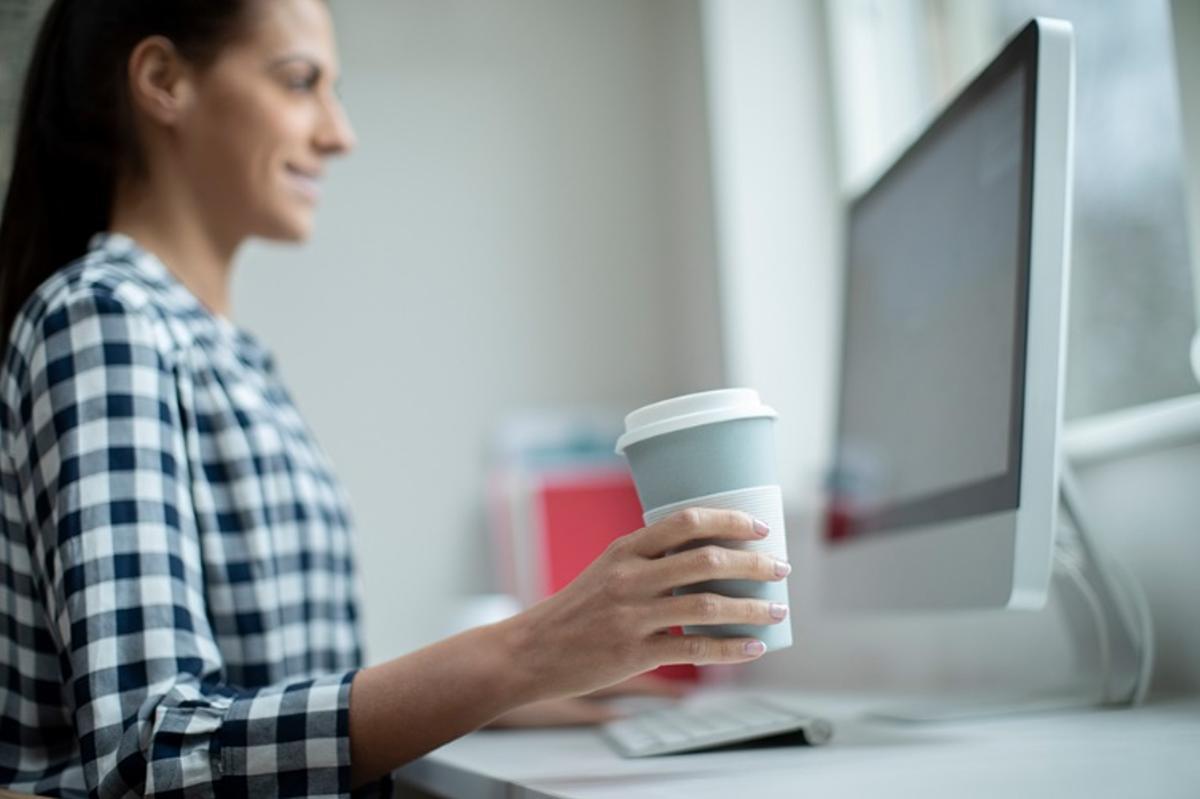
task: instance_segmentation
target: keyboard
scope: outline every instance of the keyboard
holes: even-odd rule
[[[689,752],[751,742],[764,742],[778,738],[780,743],[823,744],[832,738],[833,728],[829,721],[785,707],[762,698],[741,697],[707,701],[702,705],[673,707],[643,712],[606,723],[601,730],[609,743],[624,757],[641,757]]]

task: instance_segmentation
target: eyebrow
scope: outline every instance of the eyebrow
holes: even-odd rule
[[[270,60],[266,66],[268,70],[272,70],[290,63],[299,61],[309,65],[315,68],[320,75],[326,71],[318,59],[310,55],[299,53],[289,53]]]

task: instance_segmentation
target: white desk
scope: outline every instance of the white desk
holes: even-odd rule
[[[625,799],[629,797],[669,798],[918,796],[925,797],[1200,797],[1200,697],[1157,701],[1135,710],[1098,710],[918,726],[868,721],[860,717],[861,709],[878,705],[878,701],[771,692],[831,719],[836,727],[833,741],[824,747],[790,747],[695,754],[633,760],[618,757],[593,729],[506,731],[480,731],[452,743],[396,772],[400,780],[440,795],[505,799]]]

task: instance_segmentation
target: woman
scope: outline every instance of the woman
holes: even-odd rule
[[[6,335],[0,385],[1,570],[0,784],[47,795],[344,795],[445,742],[498,719],[538,718],[528,710],[600,689],[665,663],[741,662],[762,654],[757,641],[667,636],[665,629],[684,623],[777,622],[764,602],[710,596],[672,597],[672,587],[714,578],[781,579],[787,567],[746,552],[704,547],[667,555],[696,539],[754,539],[766,527],[739,513],[692,509],[619,539],[569,587],[521,614],[369,668],[361,668],[349,513],[343,492],[288,396],[266,349],[229,319],[231,266],[237,249],[249,236],[302,241],[311,230],[323,163],[352,149],[355,139],[333,89],[338,67],[329,12],[319,0],[55,0],[40,33],[25,89],[12,178],[0,228],[0,329]]]

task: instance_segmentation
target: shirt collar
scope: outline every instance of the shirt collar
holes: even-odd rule
[[[260,351],[265,362],[269,365],[272,360],[269,353],[254,336],[223,315],[215,313],[200,301],[170,270],[161,259],[126,234],[110,231],[101,231],[91,237],[88,244],[88,251],[103,250],[109,254],[121,257],[133,266],[147,282],[165,292],[190,311],[198,312],[199,316],[211,321],[221,335],[240,345]]]

